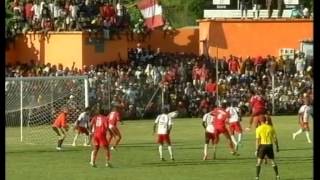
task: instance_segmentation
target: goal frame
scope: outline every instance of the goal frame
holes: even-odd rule
[[[88,94],[89,90],[88,81],[88,76],[83,75],[81,76],[54,76],[36,77],[7,77],[6,76],[5,81],[15,81],[20,84],[20,142],[23,142],[23,100],[23,82],[37,80],[64,80],[68,79],[72,80],[83,79],[84,81],[84,87],[85,107],[88,107],[89,105],[89,98]]]

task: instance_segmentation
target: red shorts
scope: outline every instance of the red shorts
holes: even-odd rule
[[[89,132],[87,128],[83,127],[77,126],[75,129],[80,133],[84,134],[89,135]]]
[[[220,129],[215,129],[215,134],[214,132],[215,136],[215,143],[217,144],[219,142],[219,138],[220,134],[224,134],[228,136],[230,136],[229,132],[226,128],[222,128]]]
[[[265,108],[253,108],[252,111],[252,116],[264,115],[266,112]]]
[[[94,136],[92,137],[93,141],[93,144],[96,146],[108,146],[109,144],[105,136]]]
[[[300,127],[305,130],[309,131],[309,123],[307,122],[300,122]]]
[[[242,133],[242,128],[239,121],[231,123],[230,122],[229,129],[230,134],[232,134],[233,136],[234,132],[241,133]]]
[[[169,144],[171,144],[170,138],[169,134],[158,134],[158,141],[156,141],[160,144],[163,144],[165,142]]]
[[[212,143],[214,143],[215,137],[215,133],[205,132],[205,139],[206,141],[210,141],[210,139]]]

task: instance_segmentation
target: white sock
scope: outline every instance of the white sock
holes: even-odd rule
[[[84,144],[88,144],[88,136],[85,136],[84,140]]]
[[[238,143],[241,143],[242,137],[242,133],[239,133],[238,136]]]
[[[158,149],[159,151],[160,159],[164,158],[163,157],[162,153],[163,155],[162,150],[162,145],[159,145]]]
[[[204,147],[204,156],[208,156],[207,155],[208,144],[205,144]]]
[[[215,159],[216,153],[216,145],[213,145],[213,156]]]
[[[308,142],[311,142],[309,134],[309,131],[305,131],[306,139],[307,137]]]
[[[235,146],[236,144],[237,146],[237,142],[234,136],[235,135],[231,135],[231,139]]]
[[[90,163],[92,163],[93,165],[94,155],[94,151],[92,151],[91,154],[91,158]]]
[[[303,131],[304,130],[300,129],[298,131],[294,133],[294,136],[296,136],[302,133]]]
[[[168,150],[170,155],[171,160],[173,158],[172,147],[170,146],[168,146]]]
[[[76,134],[73,141],[73,144],[75,144],[78,137],[78,134]]]

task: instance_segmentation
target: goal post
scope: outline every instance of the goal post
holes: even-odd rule
[[[69,124],[74,122],[79,115],[85,108],[89,106],[88,87],[88,76],[60,76],[58,77],[28,77],[6,78],[5,85],[5,92],[6,138],[7,138],[13,141],[18,141],[39,144],[54,142],[55,136],[51,128],[51,125],[54,119],[59,113],[62,107],[69,107]]]

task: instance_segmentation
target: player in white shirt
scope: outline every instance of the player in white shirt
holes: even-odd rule
[[[312,141],[310,139],[309,130],[310,132],[309,125],[309,121],[311,116],[312,110],[310,103],[311,102],[307,99],[305,99],[304,105],[301,106],[298,113],[298,116],[300,128],[298,131],[292,134],[293,140],[295,140],[296,136],[302,133],[302,132],[306,132],[305,133],[308,143],[312,143]]]
[[[208,145],[211,139],[211,142],[213,145],[214,152],[213,157],[214,160],[215,158],[215,146],[214,142],[215,138],[213,122],[213,115],[212,117],[211,112],[204,114],[203,118],[202,119],[202,126],[204,127],[205,131],[205,136],[204,153],[203,160],[207,160],[207,157]]]
[[[232,142],[234,143],[236,151],[238,149],[238,145],[241,144],[242,134],[242,128],[240,123],[241,119],[241,113],[240,108],[236,107],[236,103],[232,101],[231,106],[227,107],[226,112],[228,112],[230,114],[229,123],[229,131],[231,138]],[[238,140],[236,140],[235,135],[236,132],[238,135]]]
[[[158,115],[155,121],[153,128],[153,131],[154,135],[157,131],[158,139],[159,148],[158,146],[160,158],[163,162],[165,160],[163,157],[162,152],[163,144],[166,143],[167,143],[170,156],[171,160],[174,160],[171,144],[170,138],[170,134],[172,127],[172,121],[171,117],[167,114],[168,112],[169,111],[165,108],[162,109],[162,114]]]
[[[82,145],[86,146],[90,146],[91,137],[91,134],[89,130],[90,113],[90,109],[91,108],[87,107],[84,112],[81,113],[78,118],[75,122],[74,125],[74,129],[76,132],[72,145],[72,146],[76,146],[76,141],[78,137],[80,134],[84,134],[86,135],[84,144]]]

